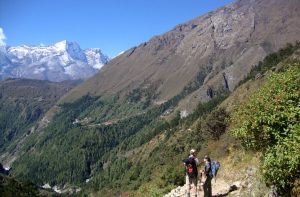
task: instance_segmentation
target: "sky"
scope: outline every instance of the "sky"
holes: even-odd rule
[[[154,36],[159,35],[170,30],[178,24],[183,23],[234,1],[235,0],[131,0],[0,0],[0,45],[6,44],[10,46],[27,45],[50,45],[62,40],[76,41],[82,49],[91,48],[100,48],[103,52],[111,57],[115,56],[121,52],[148,40]]]

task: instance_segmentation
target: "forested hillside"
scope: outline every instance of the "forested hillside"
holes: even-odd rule
[[[248,134],[242,123],[227,122],[231,116],[239,118],[245,110],[239,107],[237,112],[230,110],[233,105],[237,105],[237,101],[227,91],[221,92],[207,103],[200,103],[193,113],[186,117],[182,117],[176,112],[170,115],[165,113],[174,107],[183,96],[188,94],[193,89],[187,88],[182,93],[164,104],[145,108],[146,100],[132,103],[135,94],[128,94],[126,100],[121,101],[111,97],[95,97],[88,95],[83,97],[72,103],[65,103],[60,106],[61,110],[54,118],[42,135],[32,134],[25,147],[28,151],[15,162],[14,169],[14,175],[23,179],[29,179],[40,185],[48,183],[52,186],[70,184],[79,186],[84,188],[83,193],[95,192],[95,194],[110,196],[127,191],[139,197],[141,192],[151,196],[159,196],[176,186],[185,183],[181,163],[191,147],[198,149],[200,155],[209,154],[221,159],[230,155],[228,151],[233,144],[240,147],[240,142],[235,140],[229,133],[228,127],[235,127],[237,136],[242,136],[247,148],[252,142],[246,139]],[[289,60],[299,56],[294,52],[299,48],[299,44],[290,45],[276,53],[269,55],[253,69],[248,78],[243,82],[241,87],[245,89],[244,84],[261,81],[259,86],[263,85],[261,93],[254,93],[253,99],[258,99],[253,101],[246,99],[238,100],[242,102],[250,102],[242,106],[246,109],[253,102],[259,102],[257,95],[267,91],[274,92],[274,88],[281,93],[292,94],[286,99],[293,98],[297,99],[298,83],[296,79],[299,74],[299,60]],[[296,126],[299,110],[296,104],[300,103],[296,100],[292,103],[288,102],[293,111],[282,112],[293,121],[289,125],[295,129],[293,136],[299,132]],[[266,180],[270,180],[280,188],[290,192],[294,185],[289,180],[280,178],[277,183],[269,173],[264,173]],[[262,161],[266,167],[276,171],[269,162],[272,162],[272,148],[267,153],[269,160]],[[290,169],[294,169],[293,174],[297,173],[299,162],[295,159]],[[255,118],[255,113],[250,111],[246,120],[251,121],[251,117]],[[281,144],[280,140],[270,142],[275,148]],[[257,149],[254,145],[250,147],[257,151],[264,153],[264,148]],[[269,96],[260,102],[271,101]],[[297,156],[296,148],[290,157]],[[252,93],[244,89],[248,98]],[[220,140],[218,145],[209,145]],[[106,107],[110,104],[119,108]],[[258,126],[265,128],[262,121]],[[282,140],[288,140],[293,138],[288,137]],[[282,181],[286,184],[281,187]],[[271,74],[275,71],[279,74]],[[255,129],[255,125],[249,125]],[[110,113],[110,116],[103,116]],[[297,177],[291,180],[296,181]],[[279,85],[283,89],[278,89]],[[267,128],[266,132],[271,132]],[[290,81],[295,83],[286,83]],[[114,114],[117,109],[118,113]]]
[[[56,83],[45,81],[22,79],[8,79],[0,82],[0,155],[4,158],[6,157],[6,153],[11,153],[16,151],[17,144],[25,138],[29,134],[35,131],[37,127],[37,123],[51,107],[53,107],[58,100],[63,95],[76,85],[79,83],[77,81]],[[6,158],[9,165],[9,160],[14,158]]]
[[[31,180],[36,186],[47,186],[58,192],[63,192],[86,196],[162,196],[176,187],[184,184],[185,178],[182,163],[191,148],[195,148],[200,159],[207,154],[223,164],[219,175],[221,182],[237,185],[237,196],[265,196],[272,186],[281,195],[292,195],[299,187],[299,79],[299,62],[300,4],[300,0],[238,0],[233,3],[177,26],[162,35],[155,36],[148,41],[126,51],[112,60],[102,68],[101,72],[69,91],[75,84],[54,83],[29,80],[7,80],[0,83],[0,144],[1,162],[7,166],[12,165],[11,175],[23,183]]]
[[[31,183],[21,183],[11,178],[3,176],[4,175],[0,174],[0,195],[2,196],[9,197],[13,197],[13,196],[17,197],[21,196],[28,197],[33,197],[38,196],[38,190],[36,186],[35,186]]]

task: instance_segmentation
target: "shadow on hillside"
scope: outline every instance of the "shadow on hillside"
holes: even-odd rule
[[[231,187],[230,185],[229,191],[227,193],[214,195],[211,197],[224,197],[228,195],[230,193],[239,189],[238,188],[236,185],[232,185]]]

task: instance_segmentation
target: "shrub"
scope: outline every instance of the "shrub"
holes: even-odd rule
[[[225,131],[227,127],[227,123],[226,121],[229,116],[225,110],[226,109],[221,108],[216,110],[215,110],[210,113],[202,124],[201,129],[202,132],[209,135],[212,139],[217,140],[220,138],[220,137]]]
[[[295,181],[300,177],[300,100],[300,63],[294,63],[282,73],[273,73],[267,80],[263,87],[253,94],[247,102],[239,107],[232,117],[232,122],[234,126],[233,131],[234,136],[242,140],[245,147],[261,151],[265,154],[262,163],[264,177],[267,183],[276,185],[281,194],[291,191]]]

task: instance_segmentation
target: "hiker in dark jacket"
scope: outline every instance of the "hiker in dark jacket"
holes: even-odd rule
[[[196,151],[193,149],[191,149],[190,152],[188,159],[184,160],[184,164],[186,169],[186,196],[190,196],[197,197],[197,189],[198,175],[198,171],[197,166],[199,165],[199,161],[197,157],[196,156]]]
[[[204,170],[203,172],[205,176],[205,180],[203,186],[204,193],[204,197],[211,197],[212,195],[212,187],[211,183],[213,176],[212,178],[211,169],[211,160],[207,155],[204,157],[204,161],[205,165]]]

